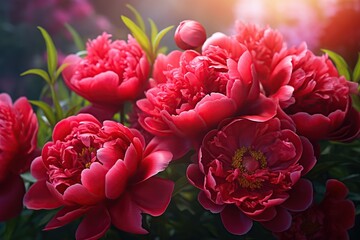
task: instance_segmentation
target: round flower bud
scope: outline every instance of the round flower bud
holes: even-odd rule
[[[206,39],[206,31],[204,27],[198,22],[193,20],[183,20],[179,25],[176,30],[174,37],[174,39],[178,47],[184,50],[190,49],[194,49],[202,46]]]

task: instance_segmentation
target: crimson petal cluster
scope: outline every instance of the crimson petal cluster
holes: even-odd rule
[[[274,118],[265,122],[256,122],[245,119],[237,119],[218,129],[209,132],[204,139],[199,152],[199,159],[197,164],[192,164],[188,167],[187,174],[189,181],[201,190],[198,198],[203,207],[214,213],[220,213],[223,224],[228,231],[234,234],[244,234],[252,228],[252,221],[257,221],[261,223],[267,228],[276,232],[285,230],[291,225],[291,216],[289,211],[304,211],[312,201],[312,184],[307,180],[300,178],[313,167],[316,161],[311,143],[305,138],[300,137],[290,129],[282,128],[279,118]]]
[[[23,207],[22,200],[25,193],[25,186],[20,174],[25,172],[29,169],[31,162],[37,153],[37,142],[38,122],[35,114],[27,98],[23,97],[19,98],[13,103],[11,98],[7,93],[2,93],[0,96],[0,203],[1,207],[0,216],[0,222],[4,221],[19,215]]]
[[[30,188],[26,194],[24,200],[26,206],[31,209],[52,209],[62,207],[46,226],[45,230],[55,229],[73,221],[78,218],[83,217],[76,233],[76,239],[93,239],[102,237],[112,224],[119,229],[133,233],[142,234],[147,232],[142,226],[142,213],[146,213],[156,216],[161,215],[169,204],[174,184],[171,181],[154,176],[165,168],[173,156],[164,144],[159,144],[155,138],[146,147],[143,136],[136,130],[128,128],[119,123],[112,121],[105,121],[102,125],[94,116],[87,114],[81,114],[63,119],[55,126],[52,141],[47,143],[42,150],[42,155],[34,160],[31,166],[31,173],[38,180]]]
[[[111,41],[110,34],[104,33],[95,39],[87,42],[87,55],[83,58],[73,54],[65,58],[64,63],[68,64],[63,73],[64,80],[69,88],[92,103],[96,107],[100,109],[106,109],[113,113],[119,110],[123,105],[125,101],[133,100],[137,99],[144,89],[150,70],[150,64],[145,53],[135,39],[129,35],[128,41],[120,40]]]

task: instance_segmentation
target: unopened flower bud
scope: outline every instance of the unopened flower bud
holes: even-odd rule
[[[206,31],[204,27],[198,22],[193,20],[183,20],[179,25],[176,30],[174,37],[174,39],[178,47],[184,50],[191,49],[195,49],[202,46],[206,39]]]

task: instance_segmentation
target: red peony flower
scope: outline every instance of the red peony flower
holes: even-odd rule
[[[347,187],[341,182],[334,179],[329,179],[326,184],[326,191],[324,199],[319,203],[314,203],[310,208],[303,212],[293,214],[293,221],[291,227],[287,231],[275,234],[280,240],[301,239],[307,240],[328,239],[338,239],[345,240],[350,238],[347,231],[355,225],[355,207],[352,201],[345,199],[348,192]]]
[[[76,239],[97,239],[104,235],[109,228],[111,223],[120,230],[138,234],[148,233],[142,226],[142,212],[155,216],[161,215],[169,204],[174,184],[170,181],[154,176],[165,168],[174,155],[168,150],[165,142],[159,143],[155,137],[146,147],[143,136],[136,130],[125,127],[119,123],[112,121],[104,121],[103,126],[92,116],[85,113],[63,119],[54,127],[53,140],[44,146],[41,156],[35,159],[31,166],[31,173],[38,181],[31,186],[24,199],[25,205],[31,209],[51,209],[62,207],[51,221],[46,225],[45,230],[55,229],[73,221],[78,218],[83,217],[76,233]]]
[[[38,124],[36,116],[31,106],[25,97],[21,97],[13,104],[10,96],[3,92],[0,96],[0,204],[1,208],[0,215],[0,222],[5,221],[20,214],[23,206],[22,204],[22,200],[25,193],[25,187],[20,174],[28,170],[31,162],[36,155]]]
[[[284,49],[286,44],[284,43],[282,34],[279,32],[268,27],[264,27],[262,28],[253,24],[246,24],[242,22],[238,21],[236,24],[236,32],[235,36],[238,42],[245,45],[248,48],[254,59],[254,63],[261,82],[265,78],[271,73],[270,67],[274,56]]]
[[[358,119],[360,114],[353,111],[352,107],[350,94],[357,92],[357,84],[352,82],[347,81],[344,77],[340,77],[336,69],[330,60],[326,55],[320,56],[316,56],[306,48],[306,45],[302,45],[297,48],[285,50],[274,58],[272,73],[268,79],[262,82],[263,89],[266,95],[278,99],[280,105],[288,115],[290,115],[294,121],[299,134],[305,136],[314,141],[325,139],[344,141],[350,141],[358,136],[360,131]],[[354,116],[350,119],[345,119],[350,115]]]
[[[253,221],[257,221],[267,228],[276,232],[285,230],[290,227],[291,221],[290,211],[302,211],[310,206],[312,199],[312,186],[310,181],[300,178],[313,167],[316,161],[312,146],[306,138],[300,137],[290,129],[285,129],[277,117],[264,122],[256,122],[245,119],[236,119],[227,124],[223,125],[217,130],[212,130],[205,136],[199,152],[198,163],[189,165],[187,172],[187,177],[192,184],[201,190],[197,198],[202,206],[214,213],[220,213],[222,221],[226,229],[231,233],[241,235],[246,233],[251,229]]]
[[[160,81],[153,80],[158,84],[146,91],[146,98],[137,101],[137,105],[143,111],[139,115],[139,121],[143,128],[155,135],[166,136],[174,134],[181,137],[196,138],[200,136],[210,129],[216,127],[219,122],[228,117],[235,115],[240,115],[261,121],[271,118],[276,112],[275,105],[272,100],[266,99],[261,95],[259,85],[253,67],[252,59],[249,52],[239,46],[242,52],[237,52],[238,59],[231,59],[231,53],[220,55],[225,58],[216,61],[210,56],[214,51],[208,51],[207,55],[201,55],[195,51],[187,50],[179,56],[177,52],[166,58],[162,57],[157,71],[164,69],[162,73]],[[225,62],[227,67],[222,67],[218,62]],[[178,65],[172,63],[178,58]],[[224,50],[233,49],[231,45]],[[215,49],[221,46],[214,46]],[[166,64],[167,59],[170,63]]]
[[[146,55],[137,42],[130,35],[128,42],[121,40],[116,40],[112,42],[110,39],[111,35],[104,33],[102,35],[87,43],[87,56],[83,59],[76,55],[69,55],[63,62],[70,64],[63,72],[64,81],[70,89],[91,102],[95,106],[115,112],[119,110],[125,101],[137,99],[144,89],[145,84],[147,80],[150,69],[150,65]]]

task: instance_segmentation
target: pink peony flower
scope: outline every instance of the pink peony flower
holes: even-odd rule
[[[0,96],[0,204],[1,208],[0,215],[0,222],[5,221],[20,214],[23,206],[22,204],[22,200],[25,193],[25,187],[20,174],[28,170],[31,162],[36,155],[38,124],[36,116],[32,109],[31,105],[25,97],[18,98],[13,105],[10,95],[3,93]]]
[[[159,69],[164,69],[162,78],[155,86],[151,88],[145,93],[146,97],[137,101],[137,105],[143,111],[139,115],[139,122],[144,129],[155,135],[164,136],[169,136],[174,134],[178,136],[196,139],[210,129],[216,127],[219,122],[228,117],[235,115],[240,115],[260,121],[268,119],[275,115],[276,111],[276,107],[272,100],[266,99],[260,95],[259,85],[253,67],[252,59],[250,53],[242,48],[242,52],[237,54],[240,56],[235,60],[223,55],[226,59],[222,60],[227,63],[226,67],[219,67],[219,63],[214,61],[210,56],[202,55],[192,50],[188,50],[179,55],[175,53],[167,58],[162,57]],[[179,57],[178,65],[171,63]],[[166,64],[167,59],[170,63]],[[231,49],[231,45],[227,48]]]
[[[53,209],[62,207],[50,222],[46,225],[45,230],[55,229],[73,221],[78,218],[84,217],[76,232],[76,239],[97,239],[104,235],[112,223],[117,229],[137,234],[143,234],[148,232],[142,228],[142,213],[158,216],[162,214],[169,204],[174,184],[170,181],[154,176],[159,172],[164,170],[173,156],[165,143],[159,143],[155,137],[147,146],[142,136],[137,130],[128,128],[114,121],[104,121],[103,125],[92,116],[88,114],[79,114],[60,121],[55,127],[53,133],[53,141],[47,143],[44,147],[41,156],[35,159],[31,166],[31,173],[38,180],[30,188],[24,198],[25,205],[31,209]]]
[[[310,208],[303,212],[293,214],[293,221],[291,227],[287,231],[275,234],[280,240],[301,239],[307,240],[328,239],[339,239],[344,240],[349,239],[348,230],[354,226],[355,222],[355,207],[352,201],[345,199],[348,192],[347,187],[341,182],[334,179],[329,179],[326,184],[326,191],[324,199],[319,203],[314,203]]]
[[[273,62],[271,75],[262,84],[265,94],[268,96],[278,99],[280,105],[288,115],[290,115],[294,121],[299,134],[305,136],[314,141],[325,139],[344,141],[350,141],[358,136],[360,131],[358,119],[360,114],[353,111],[352,107],[350,94],[357,93],[357,84],[352,82],[347,81],[344,77],[340,77],[335,67],[327,56],[328,55],[317,56],[306,48],[306,45],[302,45],[297,48],[293,48],[285,50],[275,57]],[[351,115],[353,116],[350,120],[346,117]]]
[[[195,49],[201,47],[204,42],[205,42],[206,38],[206,31],[204,27],[198,22],[193,20],[185,20],[181,22],[180,23],[175,32],[174,38],[175,42],[179,48],[184,50],[191,49]]]
[[[104,33],[102,35],[87,43],[87,56],[83,59],[76,55],[70,55],[63,61],[69,65],[63,72],[64,81],[70,89],[91,102],[93,105],[113,111],[118,111],[125,101],[137,99],[144,89],[145,84],[147,80],[150,68],[148,60],[145,53],[137,42],[130,35],[128,42],[121,40],[116,40],[112,42],[110,39],[111,35]]]
[[[287,46],[286,45],[283,40],[281,33],[268,27],[262,28],[253,24],[246,24],[240,21],[236,23],[236,32],[235,36],[238,42],[245,45],[249,50],[253,57],[256,70],[259,75],[260,81],[266,78],[271,72],[270,68],[273,57],[283,49]]]
[[[200,189],[198,199],[202,206],[213,213],[220,213],[223,224],[230,233],[241,235],[246,233],[251,229],[253,221],[258,221],[265,227],[276,232],[283,231],[290,227],[291,221],[291,215],[288,211],[302,211],[308,208],[312,200],[312,186],[311,182],[301,178],[305,174],[313,167],[316,161],[312,146],[306,138],[300,137],[291,130],[283,127],[280,119],[274,118],[264,122],[256,122],[245,119],[236,119],[227,124],[222,124],[219,129],[210,131],[205,137],[199,151],[198,163],[188,165],[187,176],[191,184]]]

